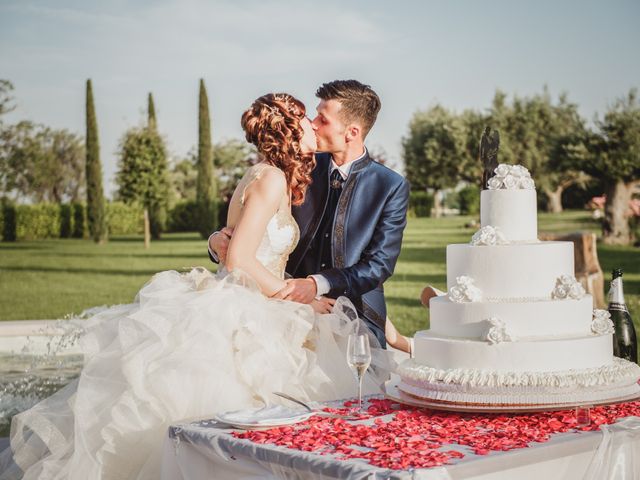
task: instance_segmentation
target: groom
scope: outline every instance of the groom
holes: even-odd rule
[[[381,105],[378,95],[368,86],[354,80],[337,80],[322,85],[315,94],[320,100],[313,124],[320,153],[316,153],[316,166],[303,204],[292,208],[293,215],[300,228],[300,241],[288,260],[286,271],[293,277],[276,297],[308,304],[317,296],[332,298],[346,296],[352,301],[361,317],[385,348],[385,332],[386,309],[383,284],[392,274],[400,251],[409,195],[409,184],[402,176],[371,159],[364,144],[366,136],[374,124]],[[226,254],[230,231],[224,229],[209,237],[209,253],[213,262]]]

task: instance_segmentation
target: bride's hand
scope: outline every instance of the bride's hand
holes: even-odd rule
[[[335,299],[330,298],[326,297],[320,297],[313,300],[310,304],[316,313],[323,314],[327,314],[331,312],[335,303]]]

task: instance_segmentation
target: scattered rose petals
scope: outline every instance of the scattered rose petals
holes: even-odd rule
[[[369,398],[367,411],[359,415],[359,419],[373,419],[372,425],[338,419],[316,416],[296,425],[257,431],[233,432],[234,437],[260,444],[270,444],[323,455],[331,454],[339,460],[360,459],[378,467],[396,470],[415,468],[427,468],[449,464],[455,460],[464,457],[466,453],[450,449],[454,444],[466,447],[476,455],[486,455],[492,452],[526,448],[533,442],[547,442],[553,434],[579,430],[586,431],[597,431],[601,425],[614,423],[618,419],[630,416],[640,416],[640,402],[636,402],[591,408],[591,425],[576,428],[576,418],[573,410],[524,414],[465,414],[408,407],[389,400]],[[349,414],[356,403],[352,400],[343,403],[344,408],[328,408],[324,410],[334,413]]]

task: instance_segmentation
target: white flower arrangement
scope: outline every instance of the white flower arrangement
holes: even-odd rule
[[[594,309],[593,314],[593,319],[591,325],[591,331],[596,335],[603,335],[610,334],[614,333],[614,325],[611,319],[611,315],[607,310],[599,309]]]
[[[470,244],[476,246],[482,246],[503,245],[509,243],[504,235],[498,227],[487,225],[476,232],[472,237]]]
[[[489,190],[508,189],[535,189],[535,185],[528,170],[524,167],[520,165],[499,164],[494,171],[496,175],[490,178],[487,185]]]
[[[555,287],[550,296],[554,299],[573,299],[578,300],[583,298],[586,293],[584,287],[578,282],[574,276],[568,275],[563,275],[557,279]]]
[[[504,342],[514,341],[516,339],[508,333],[506,326],[503,320],[495,317],[492,317],[486,320],[489,324],[489,327],[486,332],[483,339],[493,345]]]
[[[479,302],[482,298],[482,294],[480,289],[474,285],[474,280],[468,276],[460,276],[456,278],[456,285],[449,290],[449,296],[450,300],[457,303],[472,302]]]

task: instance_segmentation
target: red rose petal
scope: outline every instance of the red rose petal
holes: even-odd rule
[[[426,468],[447,464],[465,455],[457,450],[442,450],[443,446],[455,444],[468,446],[476,455],[486,455],[493,451],[504,451],[520,448],[527,448],[531,442],[547,442],[552,434],[575,430],[596,431],[604,424],[610,424],[621,418],[629,416],[640,416],[640,401],[617,405],[591,408],[591,425],[577,428],[575,414],[572,410],[529,414],[473,415],[433,411],[404,406],[385,399],[371,399],[366,413],[359,418],[376,417],[371,425],[356,424],[339,419],[314,417],[300,424],[263,431],[233,432],[234,437],[260,444],[266,443],[294,449],[314,452],[319,455],[333,454],[338,460],[357,458],[379,467],[393,469]],[[347,413],[356,401],[347,401],[342,409],[325,409],[338,413]],[[390,418],[380,418],[392,414]]]

